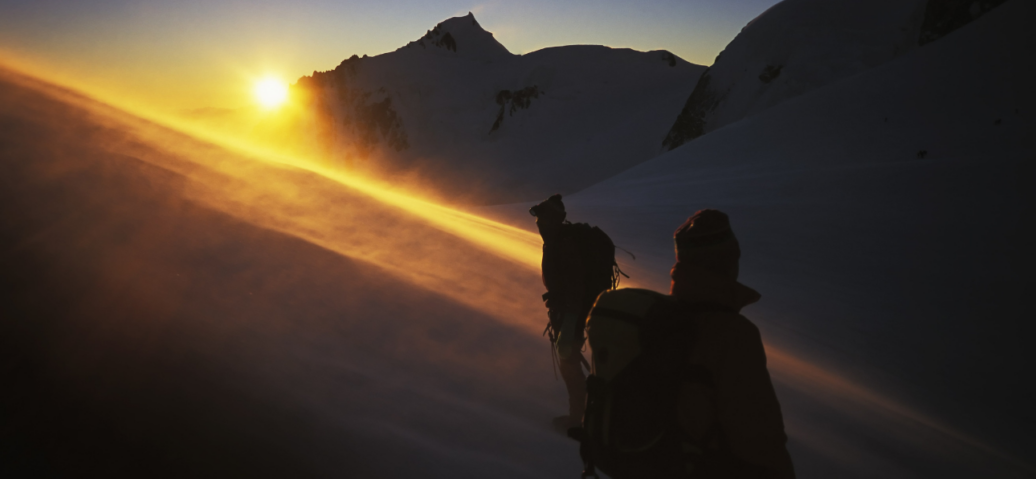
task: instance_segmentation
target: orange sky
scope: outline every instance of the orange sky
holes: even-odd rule
[[[228,0],[168,2],[153,0],[39,0],[32,2],[0,0],[0,61],[72,83],[106,97],[118,97],[124,106],[172,112],[203,108],[237,108],[254,105],[251,88],[256,79],[271,75],[289,83],[316,70],[328,70],[353,54],[374,55],[392,51],[416,39],[441,20],[470,12],[513,53],[525,53],[549,46],[573,44],[598,44],[642,50],[667,49],[694,63],[709,64],[746,23],[769,7],[776,0],[697,0],[681,2],[654,0],[630,4],[613,0],[589,3],[532,1],[517,5],[498,2],[471,3],[454,0],[371,2],[334,2],[327,0],[241,2]]]

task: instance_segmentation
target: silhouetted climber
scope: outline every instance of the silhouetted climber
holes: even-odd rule
[[[696,479],[729,478],[792,479],[795,473],[787,450],[782,413],[767,370],[764,349],[758,329],[738,311],[759,300],[760,294],[738,282],[740,249],[726,214],[716,210],[701,210],[684,222],[674,233],[677,261],[671,271],[671,295],[640,289],[621,289],[601,294],[589,316],[588,333],[593,359],[583,426],[570,429],[569,434],[581,442],[580,452],[585,466],[583,477],[596,477],[596,466],[615,479],[692,478]]]
[[[589,366],[581,351],[584,341],[584,330],[587,316],[597,297],[601,292],[615,287],[620,273],[614,259],[615,248],[609,237],[601,229],[582,223],[565,222],[567,214],[560,194],[556,194],[530,209],[543,240],[542,278],[547,291],[543,296],[548,312],[549,322],[545,332],[549,332],[553,350],[569,396],[568,414],[554,418],[553,426],[561,432],[579,424],[583,416],[585,403],[585,376],[583,366]]]

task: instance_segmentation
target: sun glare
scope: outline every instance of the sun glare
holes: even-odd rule
[[[281,105],[287,99],[288,89],[287,85],[276,79],[272,78],[264,78],[256,83],[254,91],[258,102],[265,108],[275,108]]]

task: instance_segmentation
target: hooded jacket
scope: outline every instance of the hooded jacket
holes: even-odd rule
[[[759,300],[760,294],[736,281],[685,263],[677,263],[673,269],[671,295],[682,303],[714,306],[709,312],[697,314],[697,333],[687,359],[689,367],[703,367],[713,378],[713,386],[696,383],[685,384],[679,396],[679,423],[692,438],[703,440],[705,449],[723,448],[733,456],[733,461],[726,465],[719,477],[791,479],[795,477],[791,459],[787,449],[782,414],[766,365],[765,353],[758,328],[739,313],[742,308]]]

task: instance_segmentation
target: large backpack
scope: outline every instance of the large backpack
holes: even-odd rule
[[[587,332],[592,352],[592,373],[587,380],[587,405],[582,428],[574,428],[568,433],[581,443],[580,452],[585,466],[583,477],[596,477],[595,466],[615,479],[638,478],[681,478],[704,472],[709,466],[703,443],[719,431],[718,423],[713,426],[704,441],[694,441],[683,432],[678,422],[678,400],[681,387],[688,382],[697,382],[712,387],[712,378],[706,369],[691,369],[686,360],[696,330],[694,318],[697,313],[723,309],[717,306],[692,306],[681,304],[670,296],[648,290],[626,288],[602,293],[591,311]]]
[[[565,226],[572,229],[580,247],[585,269],[584,283],[587,291],[595,299],[601,292],[616,288],[619,280],[619,275],[624,275],[618,267],[615,257],[615,245],[607,234],[597,226],[592,226],[586,223],[573,223]]]

